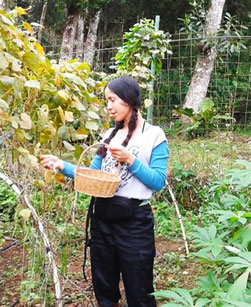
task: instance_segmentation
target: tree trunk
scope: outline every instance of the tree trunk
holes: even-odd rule
[[[76,50],[76,54],[75,57],[81,61],[83,60],[84,41],[84,27],[85,19],[84,17],[80,15],[79,18],[77,26],[76,37],[75,41],[76,43],[76,47],[75,45]]]
[[[206,96],[216,56],[216,41],[212,40],[214,46],[205,48],[203,47],[200,49],[201,51],[198,57],[197,61],[190,85],[187,93],[185,99],[184,103],[183,108],[192,108],[196,114],[200,109],[200,105]],[[208,12],[206,18],[205,29],[204,31],[206,39],[212,39],[216,36],[221,23],[222,16],[225,0],[211,0]]]
[[[95,53],[95,43],[97,39],[97,31],[100,19],[101,9],[98,11],[97,11],[95,15],[90,22],[87,37],[85,44],[84,51],[84,61],[92,66],[93,64],[94,57]]]
[[[42,12],[40,20],[40,26],[38,34],[38,43],[41,43],[42,36],[42,32],[44,27],[44,23],[46,15],[47,10],[47,6],[48,2],[46,0],[43,6]]]
[[[68,10],[66,26],[63,35],[62,43],[60,53],[60,60],[64,60],[68,61],[72,59],[73,58],[74,42],[75,39],[77,26],[80,14],[80,11],[75,9],[71,9],[69,8]]]

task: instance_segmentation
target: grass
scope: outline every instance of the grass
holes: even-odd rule
[[[181,164],[184,170],[194,170],[199,176],[208,178],[221,179],[226,170],[233,167],[236,160],[239,159],[250,159],[251,143],[248,139],[247,135],[244,136],[230,132],[215,133],[209,138],[200,138],[192,140],[186,140],[182,138],[172,137],[168,138],[170,151],[169,168],[169,172],[172,172],[173,166],[176,164]]]

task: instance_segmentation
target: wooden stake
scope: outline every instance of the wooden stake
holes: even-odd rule
[[[176,211],[181,228],[183,238],[185,245],[186,254],[188,255],[189,253],[189,249],[186,234],[182,219],[179,209],[177,201],[170,185],[166,179],[166,186],[170,194]]]

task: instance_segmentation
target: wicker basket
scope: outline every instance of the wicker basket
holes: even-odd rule
[[[99,170],[95,170],[87,168],[80,168],[81,161],[86,152],[92,147],[99,145],[99,143],[92,145],[85,149],[81,155],[75,172],[74,189],[79,192],[89,195],[97,197],[113,197],[120,183],[120,178],[119,174],[120,170],[120,162],[118,165],[118,170],[117,174],[113,174]]]

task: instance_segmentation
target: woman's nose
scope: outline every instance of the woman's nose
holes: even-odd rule
[[[110,103],[108,100],[107,105],[107,109],[110,110],[112,109],[111,101]]]

